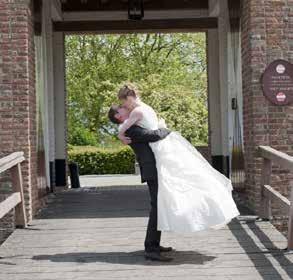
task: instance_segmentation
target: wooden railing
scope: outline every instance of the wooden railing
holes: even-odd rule
[[[27,226],[27,222],[25,210],[23,189],[23,185],[21,169],[21,163],[25,160],[23,152],[15,152],[1,159],[0,160],[0,174],[8,170],[10,170],[11,177],[12,181],[12,185],[13,193],[8,196],[5,200],[0,202],[0,220],[4,216],[15,207],[15,220],[16,226],[25,227]]]
[[[262,176],[261,189],[262,187],[261,193],[262,197],[261,202],[261,210],[260,217],[264,219],[271,219],[272,213],[272,209],[271,205],[272,201],[276,202],[280,208],[279,208],[284,214],[289,215],[288,232],[288,249],[293,249],[293,190],[291,185],[289,200],[270,186],[271,182],[272,166],[273,163],[281,166],[282,168],[287,169],[291,172],[293,171],[293,157],[285,153],[276,150],[268,146],[259,146],[259,150],[260,154],[263,158]]]

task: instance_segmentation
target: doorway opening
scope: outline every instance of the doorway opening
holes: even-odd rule
[[[159,116],[165,119],[168,128],[178,131],[204,154],[208,156],[209,131],[208,122],[207,63],[206,32],[167,33],[106,34],[100,35],[66,35],[65,40],[67,97],[68,103],[68,135],[69,159],[79,162],[81,175],[135,173],[134,156],[131,151],[121,144],[117,137],[117,127],[108,120],[107,113],[111,104],[118,102],[117,97],[118,90],[123,84],[131,82],[139,90],[141,99],[155,109]],[[113,164],[112,158],[114,152],[121,161],[117,164]],[[89,155],[89,159],[85,160],[85,154]]]

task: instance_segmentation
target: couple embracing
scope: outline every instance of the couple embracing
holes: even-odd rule
[[[151,207],[144,245],[145,251],[145,258],[156,261],[172,261],[171,257],[165,256],[162,252],[172,251],[173,247],[164,247],[160,245],[161,231],[167,231],[179,233],[188,233],[211,229],[218,229],[224,226],[240,214],[232,197],[232,187],[231,180],[213,168],[207,160],[197,151],[195,147],[177,132],[168,130],[163,121],[158,119],[156,112],[148,105],[140,100],[137,90],[131,86],[125,85],[119,90],[118,97],[122,105],[112,105],[108,114],[110,120],[119,125],[119,139],[133,149],[140,167],[142,182],[147,182],[151,200]]]

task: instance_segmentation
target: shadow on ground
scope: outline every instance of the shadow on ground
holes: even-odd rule
[[[241,222],[235,219],[228,226],[234,236],[237,240],[239,244],[244,250],[248,256],[263,279],[274,280],[284,279],[281,275],[278,270],[272,262],[272,257],[274,258],[274,262],[279,264],[281,268],[285,271],[290,278],[288,279],[293,279],[293,267],[292,263],[286,256],[286,254],[291,254],[293,253],[280,248],[276,247],[270,239],[264,232],[260,227],[259,224],[252,220],[243,221]],[[261,248],[254,240],[259,240],[264,248]],[[250,233],[243,227],[244,223],[249,227]],[[267,274],[267,270],[263,267],[270,267],[270,275]]]
[[[38,214],[37,218],[46,219],[71,219],[75,218],[79,219],[86,218],[108,218],[131,217],[143,217],[148,216],[150,207],[149,194],[147,186],[139,186],[141,187],[115,188],[103,189],[91,187],[77,189],[73,189],[60,193],[56,193],[50,203]]]
[[[194,251],[177,251],[166,254],[166,255],[174,257],[173,261],[167,263],[161,262],[156,262],[148,261],[144,259],[144,251],[135,251],[133,252],[108,252],[90,253],[86,252],[72,253],[59,254],[49,255],[36,255],[31,259],[40,261],[43,260],[49,260],[53,262],[63,262],[86,263],[94,263],[98,262],[103,263],[113,263],[118,264],[133,265],[137,264],[142,265],[149,265],[150,262],[155,265],[157,264],[162,265],[168,265],[189,264],[202,265],[206,263],[215,259],[217,257],[202,254]]]

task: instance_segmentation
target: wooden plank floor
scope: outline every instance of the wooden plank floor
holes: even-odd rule
[[[18,229],[0,246],[0,279],[12,280],[74,279],[78,280],[109,279],[166,279],[203,280],[272,279],[293,279],[293,254],[282,250],[286,245],[286,239],[268,222],[255,222],[254,217],[244,215],[230,223],[227,227],[221,230],[186,234],[162,233],[161,245],[176,247],[176,252],[168,253],[176,258],[171,263],[162,263],[146,261],[143,256],[143,244],[145,236],[149,207],[149,198],[146,186],[127,188],[83,188],[79,190],[72,190],[57,194],[49,204],[31,224],[28,229]]]

